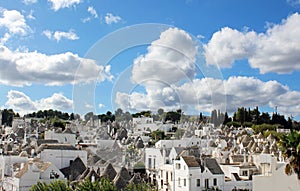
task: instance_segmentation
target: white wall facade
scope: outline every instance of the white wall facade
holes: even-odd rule
[[[59,150],[49,149],[45,149],[40,153],[40,157],[42,161],[48,161],[52,163],[59,169],[67,167],[70,165],[70,161],[73,160],[74,160],[78,157],[80,157],[84,164],[87,165],[87,151],[83,150]]]
[[[277,169],[273,172],[271,176],[265,176],[261,175],[253,176],[253,191],[299,191],[300,189],[300,180],[298,180],[296,174],[290,175],[292,176],[287,176],[285,173],[285,165],[283,165]]]
[[[60,143],[65,144],[72,144],[70,145],[75,146],[77,141],[76,140],[76,136],[75,134],[65,133],[56,133],[55,131],[51,130],[45,132],[45,140],[56,140]]]

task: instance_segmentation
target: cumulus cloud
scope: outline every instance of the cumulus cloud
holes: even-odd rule
[[[48,39],[52,40],[56,40],[58,42],[62,39],[75,40],[79,39],[79,38],[75,32],[71,29],[67,32],[61,31],[57,31],[53,32],[48,30],[43,31],[42,35],[43,33]]]
[[[177,28],[171,28],[163,32],[162,32],[158,40],[153,41],[147,49],[148,50],[147,54],[139,56],[134,60],[131,79],[133,83],[139,84],[143,84],[151,89],[154,82],[156,87],[157,83],[163,86],[169,85],[194,76],[195,70],[195,63],[197,51],[197,48],[191,36],[184,31]]]
[[[234,61],[238,59],[242,59],[249,56],[253,55],[254,48],[256,45],[255,43],[258,35],[254,32],[242,32],[226,27],[221,29],[221,31],[214,33],[209,43],[204,46],[205,50],[206,62],[209,64],[217,64],[222,67],[227,68],[231,67]]]
[[[99,66],[95,60],[82,58],[75,54],[68,52],[60,54],[48,55],[37,52],[26,52],[12,51],[4,46],[0,46],[0,84],[15,86],[19,86],[30,85],[34,83],[49,85],[60,85],[69,84],[88,83],[96,80],[99,82],[113,78],[109,72],[109,67]]]
[[[0,10],[1,17],[0,18],[0,27],[4,28],[7,31],[1,39],[1,43],[4,44],[11,36],[16,35],[25,36],[32,32],[31,28],[28,26],[24,17],[19,11],[15,10],[9,10],[4,9]]]
[[[113,15],[112,13],[107,13],[105,17],[104,16],[105,22],[105,23],[110,25],[111,24],[120,22],[122,19],[120,16]]]
[[[95,7],[89,6],[87,10],[90,15],[94,18],[96,18],[94,19],[98,18],[98,16],[97,11],[93,8]],[[85,23],[91,20],[91,17],[89,16],[87,17],[86,17],[80,20],[83,22],[84,23]]]
[[[300,5],[300,0],[287,0],[287,1],[290,5],[295,6]]]
[[[28,111],[32,111],[37,109],[34,103],[27,95],[22,92],[17,91],[13,90],[10,90],[7,95],[7,100],[6,105],[10,108],[12,108],[16,110],[17,111],[21,111],[24,109]]]
[[[89,6],[87,10],[88,10],[88,11],[94,18],[98,18],[98,15],[95,9],[91,6]]]
[[[269,25],[267,31],[264,33],[257,33],[253,31],[240,32],[240,31],[226,27],[215,33],[213,35],[210,41],[204,47],[206,60],[207,64],[216,64],[223,68],[226,67],[231,67],[235,60],[242,59],[248,59],[250,67],[259,69],[262,74],[272,72],[281,74],[290,73],[297,70],[300,70],[300,26],[300,15],[296,13],[284,20],[279,24]]]
[[[166,87],[162,89],[158,89],[155,94],[147,92],[143,93],[134,92],[130,94],[119,92],[116,96],[116,103],[123,109],[134,109],[136,108],[140,110],[150,109],[157,110],[157,108],[165,108],[166,110],[182,108],[192,108],[195,110],[205,112],[209,112],[213,109],[225,109],[229,112],[234,112],[237,107],[248,107],[263,106],[273,108],[277,106],[280,113],[288,115],[300,115],[300,92],[290,90],[288,86],[283,85],[276,81],[267,81],[265,82],[253,77],[233,76],[225,80],[210,78],[195,79],[178,86]]]
[[[37,0],[22,0],[23,3],[27,5],[37,3],[39,1]]]
[[[60,9],[64,8],[68,8],[72,6],[76,6],[74,5],[81,3],[81,0],[49,0],[47,1],[52,3],[52,8],[54,11],[58,11]]]
[[[6,106],[13,109],[18,112],[20,112],[23,114],[39,110],[44,110],[51,109],[65,111],[72,109],[73,103],[73,101],[67,98],[61,94],[59,93],[54,93],[51,97],[45,98],[38,100],[31,100],[27,95],[22,92],[14,90],[10,90],[7,95],[7,99]]]
[[[188,81],[194,78],[196,69],[195,64],[197,52],[198,48],[190,35],[184,31],[177,28],[169,28],[161,33],[159,39],[153,41],[147,49],[147,53],[136,58],[133,63],[131,79],[132,83],[144,86],[147,93],[143,94],[135,92],[130,95],[126,95],[126,93],[118,92],[116,98],[116,103],[122,107],[139,110],[142,109],[147,109],[158,108],[162,105],[166,108],[173,109],[180,106],[177,104],[180,103],[179,98],[174,91],[173,86],[187,80]]]
[[[131,78],[132,83],[141,85],[145,88],[146,94],[134,92],[130,95],[123,92],[118,92],[116,96],[116,103],[121,107],[128,108],[136,110],[158,108],[162,105],[166,108],[173,109],[178,109],[180,101],[178,96],[174,87],[184,81],[189,81],[193,79],[195,75],[196,66],[195,65],[198,47],[190,35],[184,31],[177,28],[169,28],[161,33],[160,37],[151,43],[151,44],[147,49],[147,53],[136,58],[133,63]]]
[[[59,93],[54,93],[51,97],[45,98],[42,99],[37,101],[37,102],[39,106],[37,107],[52,109],[50,108],[65,111],[71,109],[73,104],[73,101],[67,98],[61,94]]]

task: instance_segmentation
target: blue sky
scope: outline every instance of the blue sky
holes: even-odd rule
[[[120,107],[124,110],[137,111],[149,109],[155,111],[159,108],[170,110],[182,108],[184,112],[190,114],[207,113],[213,109],[232,112],[238,107],[260,107],[262,111],[273,112],[276,105],[279,113],[300,118],[300,89],[299,85],[300,75],[300,0],[261,1],[219,0],[193,0],[155,1],[133,0],[124,1],[104,0],[10,0],[0,2],[0,108],[12,108],[22,114],[33,111],[53,108],[68,112],[77,112],[81,114],[90,111],[97,113],[104,113],[109,110],[113,111]]]

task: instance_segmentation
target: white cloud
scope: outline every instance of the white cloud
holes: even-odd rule
[[[22,114],[39,110],[46,110],[51,109],[65,111],[72,109],[73,103],[73,101],[67,98],[61,94],[59,93],[54,93],[51,97],[45,98],[38,100],[32,101],[27,95],[22,92],[14,90],[10,90],[7,95],[7,99],[6,106],[13,109],[17,112],[19,112]]]
[[[24,36],[31,32],[31,28],[26,24],[26,21],[24,17],[19,11],[15,10],[10,10],[2,9],[4,10],[0,10],[1,15],[2,14],[0,18],[0,27],[2,27],[6,28],[10,35],[19,35]]]
[[[120,22],[122,20],[120,16],[116,16],[111,13],[107,13],[105,17],[105,23],[110,25],[111,24]]]
[[[55,109],[65,111],[71,109],[72,109],[73,103],[73,101],[67,98],[60,93],[54,93],[51,97],[45,98],[42,99],[37,101],[37,104],[40,105],[36,107],[38,107],[50,109]]]
[[[70,30],[67,32],[62,31],[58,31],[52,32],[48,30],[44,30],[46,31],[43,31],[43,33],[47,38],[52,40],[52,39],[57,41],[58,42],[62,39],[75,40],[79,39],[79,38],[76,33],[72,30]]]
[[[17,111],[23,111],[24,109],[28,111],[32,111],[37,109],[33,101],[26,95],[22,92],[17,91],[13,90],[10,90],[7,95],[7,99],[6,106],[9,106],[7,107],[12,108]]]
[[[93,8],[95,7],[89,6],[87,10],[88,12],[88,14],[89,12],[91,16],[96,19],[97,17],[98,19],[98,16],[97,11]],[[84,23],[91,21],[91,17],[87,17],[80,20],[83,22]]]
[[[68,8],[72,6],[76,6],[74,5],[77,4],[81,3],[81,0],[49,0],[47,1],[52,3],[52,8],[54,11],[58,11],[60,9],[64,8]]]
[[[46,36],[48,39],[52,39],[52,32],[50,30],[46,30],[41,33]]]
[[[101,103],[99,105],[98,103],[98,108],[101,109],[105,107],[105,105]]]
[[[116,103],[123,109],[133,109],[142,110],[151,109],[155,111],[159,108],[163,108],[166,110],[182,108],[188,108],[196,110],[196,111],[209,112],[213,109],[225,109],[229,112],[234,112],[239,107],[254,107],[256,106],[273,108],[278,105],[278,110],[281,114],[297,116],[300,116],[300,92],[296,91],[291,91],[288,86],[283,85],[276,81],[268,81],[264,82],[258,79],[251,77],[239,77],[231,77],[227,80],[223,80],[210,78],[196,79],[178,86],[166,87],[162,89],[157,89],[156,93],[150,92],[142,93],[134,92],[130,94],[118,92],[116,96]]]
[[[98,18],[98,15],[95,9],[91,6],[88,7],[88,11],[94,18]]]
[[[33,12],[35,11],[31,10],[30,11],[30,12],[27,16],[27,18],[31,20],[35,20],[36,19],[33,15]]]
[[[295,6],[300,5],[300,0],[287,0],[287,1],[290,5]]]
[[[158,83],[164,86],[179,82],[184,79],[188,79],[193,77],[195,72],[195,64],[197,49],[190,35],[184,31],[176,28],[171,28],[163,32],[162,32],[159,39],[152,42],[150,46],[148,47],[148,51],[146,55],[142,55],[135,59],[132,71],[132,82],[138,84],[144,84],[149,90],[155,83],[155,87]],[[156,89],[157,87],[153,88]]]
[[[266,33],[257,33],[253,31],[247,32],[242,32],[226,27],[215,33],[212,37],[208,44],[204,46],[206,59],[207,64],[216,64],[222,67],[231,67],[235,60],[242,59],[248,59],[250,67],[259,69],[261,73],[275,72],[280,74],[289,73],[300,69],[300,15],[295,13],[279,24],[269,25]]]
[[[152,42],[150,46],[147,49],[147,53],[138,57],[134,60],[132,72],[131,81],[135,84],[143,85],[146,90],[146,94],[143,94],[135,92],[129,96],[128,94],[119,92],[116,96],[116,103],[125,109],[129,108],[132,109],[145,109],[158,108],[163,105],[165,108],[174,109],[178,109],[179,98],[174,90],[173,86],[184,81],[188,81],[194,78],[196,68],[195,67],[196,56],[198,48],[190,35],[184,31],[177,28],[170,28],[167,30],[163,31],[158,39]]]
[[[242,59],[249,56],[253,54],[255,44],[257,36],[255,32],[248,32],[244,33],[227,27],[221,29],[221,31],[214,33],[209,43],[204,46],[205,51],[206,61],[209,64],[217,64],[222,67],[231,67],[234,61],[238,59]]]
[[[22,0],[23,3],[27,5],[37,3],[39,1],[37,0]]]
[[[87,18],[83,18],[80,20],[84,23],[88,22],[92,19],[89,17],[85,17]]]
[[[107,67],[97,65],[96,61],[90,59],[82,58],[77,55],[70,52],[52,55],[47,55],[37,52],[26,52],[12,51],[4,46],[0,46],[0,84],[3,84],[13,86],[19,86],[30,85],[34,83],[49,85],[60,85],[69,84],[88,83],[92,81],[96,81],[101,82],[107,79],[111,80],[112,77],[108,71]]]

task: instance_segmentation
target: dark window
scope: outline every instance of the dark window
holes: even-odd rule
[[[214,178],[213,181],[213,185],[216,186],[217,186],[217,178]]]
[[[200,187],[200,179],[197,179],[197,183],[196,181],[197,184],[197,187]]]
[[[209,179],[205,179],[205,188],[208,189],[209,187]]]

